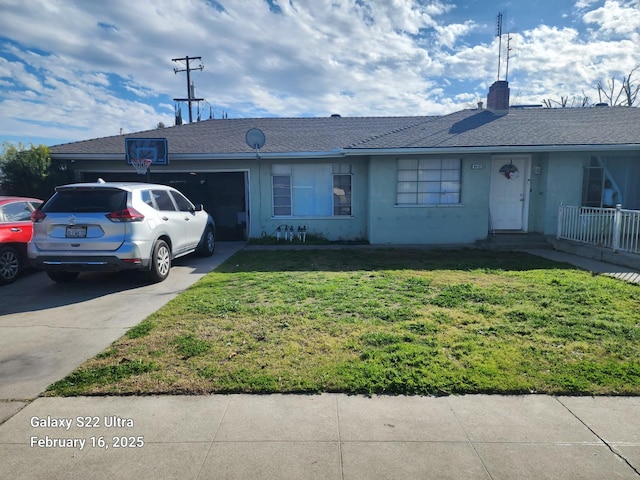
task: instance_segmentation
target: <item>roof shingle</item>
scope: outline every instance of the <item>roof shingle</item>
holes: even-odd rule
[[[328,153],[340,151],[447,148],[462,149],[473,147],[545,146],[636,145],[640,148],[640,109],[626,107],[549,109],[537,108],[512,109],[506,115],[499,115],[487,110],[466,110],[443,116],[285,118],[260,118],[209,120],[185,125],[52,146],[51,151],[55,156],[96,154],[111,155],[125,155],[125,138],[167,138],[169,154],[199,154],[232,155],[254,153],[245,141],[246,132],[252,128],[260,128],[265,134],[266,142],[260,153]]]

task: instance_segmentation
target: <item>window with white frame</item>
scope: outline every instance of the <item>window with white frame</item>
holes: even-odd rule
[[[457,158],[408,158],[398,159],[397,200],[397,205],[430,205],[459,204],[461,200],[461,159]]]
[[[352,212],[352,195],[351,191],[352,179],[351,164],[310,164],[294,165],[274,164],[272,168],[272,190],[273,216],[350,216]]]
[[[352,173],[351,164],[333,164],[333,216],[352,216]]]
[[[291,190],[291,172],[290,166],[280,165],[274,165],[272,169],[272,186],[273,208],[273,216],[292,216]]]

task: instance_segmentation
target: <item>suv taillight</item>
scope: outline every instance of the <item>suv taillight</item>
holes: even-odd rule
[[[125,209],[107,214],[106,217],[110,220],[114,222],[142,222],[145,216],[133,208],[127,208]]]
[[[46,217],[46,214],[41,211],[42,210],[36,209],[31,214],[31,221],[34,223],[39,223],[43,221]]]

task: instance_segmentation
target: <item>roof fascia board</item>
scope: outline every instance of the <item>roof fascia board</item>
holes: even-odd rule
[[[340,158],[355,156],[376,156],[430,154],[464,154],[509,153],[520,153],[524,151],[534,153],[563,152],[588,151],[594,152],[609,151],[629,151],[640,150],[640,144],[632,144],[592,145],[585,144],[581,145],[544,145],[456,147],[408,148],[380,149],[355,149],[349,148],[320,152],[288,152],[266,153],[258,152],[261,159]],[[183,161],[192,160],[200,161],[213,160],[253,160],[257,157],[255,153],[211,154],[203,153],[199,154],[169,154],[169,160],[179,160]],[[103,160],[120,161],[124,159],[124,154],[78,154],[51,153],[51,159],[78,160]]]
[[[49,156],[53,159],[76,160],[124,160],[125,156],[124,152],[121,154],[89,154],[67,153],[57,153],[51,152]]]
[[[344,157],[344,150],[337,149],[332,151],[306,152],[257,152],[259,158],[264,159],[313,158],[340,158]],[[169,160],[238,160],[245,159],[252,160],[256,158],[256,152],[251,153],[214,154],[200,153],[202,154],[169,154]]]
[[[344,149],[345,156],[367,155],[368,156],[379,156],[417,154],[441,154],[508,153],[521,153],[525,151],[533,153],[565,152],[588,151],[629,151],[640,150],[640,144],[590,145],[569,145],[499,146],[475,147],[444,147],[422,148],[375,149]]]
[[[195,154],[173,154],[169,153],[169,161],[174,160],[196,160],[200,161],[209,160],[253,160],[257,157],[255,152],[253,153],[244,153],[210,154],[205,153]],[[284,152],[268,153],[258,152],[259,158],[270,159],[309,158],[341,158],[345,156],[344,150],[337,149],[329,152]],[[95,160],[104,160],[119,161],[124,159],[125,154],[88,154],[72,153],[68,154],[60,153],[51,153],[51,159],[78,160],[84,160],[88,161]]]

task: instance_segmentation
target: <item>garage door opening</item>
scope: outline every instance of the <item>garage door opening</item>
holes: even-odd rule
[[[151,175],[151,183],[170,185],[183,193],[194,203],[202,203],[204,207],[215,219],[217,232],[217,241],[235,241],[247,239],[247,226],[248,214],[247,209],[246,172],[185,173],[165,173],[154,171]],[[84,181],[94,181],[98,176],[107,181],[145,181],[145,177],[134,172],[128,173],[93,173],[83,173]]]

